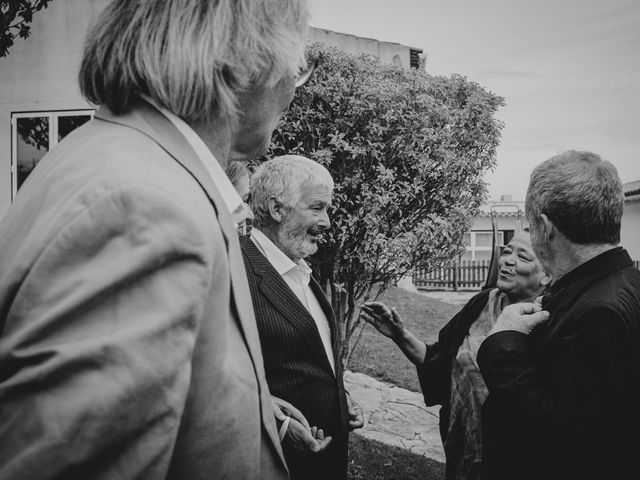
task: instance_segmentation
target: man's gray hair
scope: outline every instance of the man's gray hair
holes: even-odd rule
[[[249,172],[246,166],[245,162],[239,161],[229,161],[225,169],[225,172],[229,180],[232,184],[235,187],[240,179],[246,176],[249,177]]]
[[[237,119],[238,97],[240,93],[261,85],[273,86],[287,75],[294,76],[305,63],[304,51],[309,13],[307,0],[113,0],[97,18],[87,37],[79,77],[81,91],[88,100],[99,105],[105,104],[116,114],[127,112],[140,94],[146,94],[159,104],[189,123],[209,122],[216,118]]]
[[[614,165],[594,153],[570,150],[555,156],[537,166],[532,172],[526,196],[525,210],[529,222],[535,225],[543,212],[567,238],[576,244],[617,244],[620,240],[620,229],[624,203],[624,196],[621,181]]]
[[[335,186],[330,173],[325,167],[314,161],[302,156],[294,155],[285,155],[274,158],[261,164],[252,175],[251,187],[252,209],[255,217],[253,223],[258,228],[268,226],[272,221],[269,208],[269,199],[274,197],[287,208],[292,208],[299,200],[301,187],[311,183],[325,186],[331,190]]]

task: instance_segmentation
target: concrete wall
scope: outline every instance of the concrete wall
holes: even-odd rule
[[[621,245],[627,249],[632,259],[640,261],[640,197],[633,200],[626,200],[622,219],[621,238]]]
[[[342,49],[353,54],[366,53],[378,56],[383,62],[396,64],[408,68],[410,67],[410,50],[421,50],[397,43],[380,41],[375,39],[359,37],[354,35],[336,32],[329,30],[321,29],[313,27],[310,31],[309,38],[310,42],[322,42]],[[424,59],[421,68],[424,69]]]
[[[0,59],[0,217],[4,214],[11,200],[11,114],[21,112],[84,109],[90,107],[80,95],[77,78],[82,47],[87,28],[94,16],[105,4],[105,0],[63,0],[51,2],[48,8],[37,13],[31,26],[31,36],[27,39],[16,39],[14,44],[9,50],[8,56]]]

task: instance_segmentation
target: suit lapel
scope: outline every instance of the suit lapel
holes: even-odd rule
[[[126,126],[137,130],[149,137],[162,147],[166,152],[190,174],[206,194],[216,214],[228,250],[232,300],[238,318],[240,331],[247,346],[258,381],[261,396],[263,423],[273,424],[271,404],[265,405],[265,399],[270,402],[268,389],[264,375],[264,369],[259,339],[256,328],[254,312],[247,298],[241,298],[241,292],[249,292],[236,230],[230,214],[208,171],[189,143],[168,118],[147,102],[140,100],[131,111],[123,115],[114,115],[107,107],[102,107],[96,115],[98,119]],[[274,428],[266,428],[267,433],[284,462],[277,433]],[[220,153],[214,152],[214,156],[220,158]]]
[[[282,316],[300,332],[315,353],[322,358],[327,368],[331,370],[327,355],[315,322],[308,310],[301,302],[282,277],[275,269],[264,255],[260,252],[251,239],[244,237],[242,241],[242,247],[249,261],[250,266],[255,274],[257,286],[264,297],[279,311]],[[329,303],[323,298],[327,307]],[[331,326],[331,321],[328,314],[327,316]],[[332,337],[334,329],[332,325]]]
[[[336,366],[336,373],[338,370],[337,366],[340,360],[340,346],[337,321],[335,317],[333,309],[320,285],[318,283],[312,276],[310,282],[311,289],[318,301],[329,323],[331,335],[331,340],[334,357],[334,363]]]

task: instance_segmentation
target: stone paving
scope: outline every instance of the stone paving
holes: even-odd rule
[[[426,408],[422,395],[396,386],[378,381],[362,373],[347,371],[344,377],[345,386],[354,400],[362,407],[365,417],[365,427],[354,432],[367,438],[410,450],[412,452],[441,462],[445,461],[443,448],[439,433],[439,406]]]
[[[444,463],[445,458],[439,431],[439,406],[426,407],[422,395],[372,378],[364,374],[348,371],[344,375],[345,387],[364,410],[366,426],[354,432],[366,438],[375,440],[398,447],[405,448],[413,452]],[[478,291],[418,291],[408,279],[402,285],[399,281],[399,287],[455,305],[464,305]]]

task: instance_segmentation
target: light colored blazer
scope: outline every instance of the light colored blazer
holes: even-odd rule
[[[288,478],[275,426],[250,296],[235,227],[220,195],[194,151],[165,116],[142,101],[130,113],[117,117],[103,107],[92,121],[74,132],[39,162],[0,224],[0,479],[88,478],[95,479],[273,479]]]

